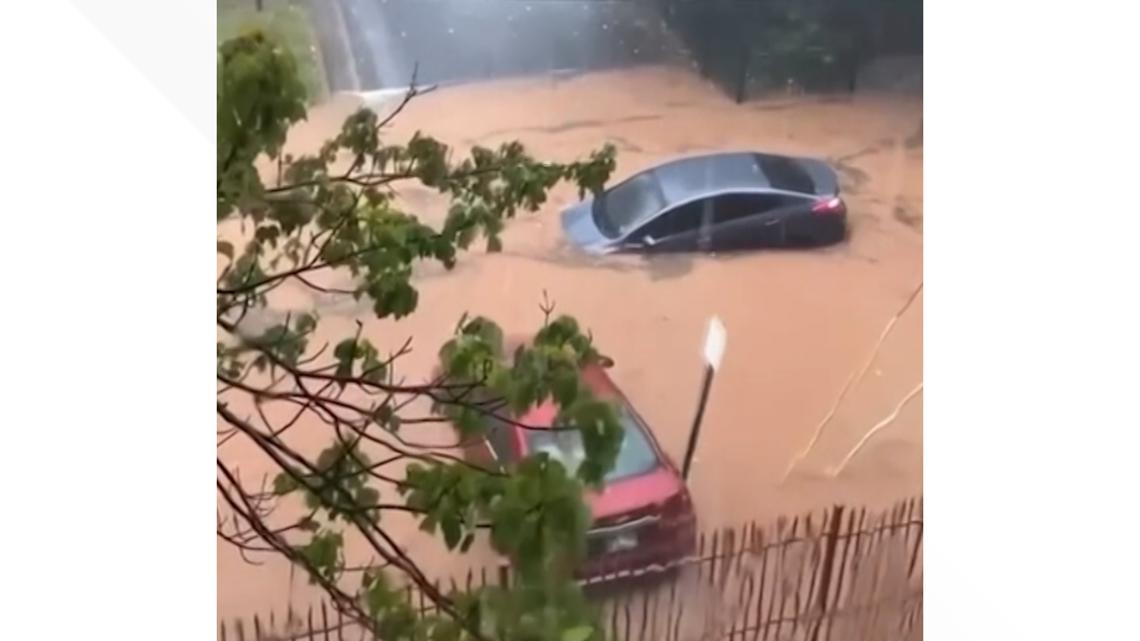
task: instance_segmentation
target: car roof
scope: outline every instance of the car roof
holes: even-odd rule
[[[759,166],[756,154],[748,152],[731,152],[691,156],[667,162],[651,170],[657,178],[668,204],[675,204],[706,195],[711,195],[728,191],[753,191],[771,188],[771,184]]]

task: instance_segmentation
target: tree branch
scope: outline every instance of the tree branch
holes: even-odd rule
[[[358,511],[347,511],[348,520],[370,545],[384,560],[404,573],[439,609],[465,628],[477,639],[482,639],[477,630],[468,629],[466,621],[458,614],[449,598],[442,594],[387,532],[362,516]],[[216,405],[218,414],[228,423],[246,435],[302,488],[318,496],[324,487],[316,487],[296,471],[282,455],[286,456],[314,476],[321,476],[320,471],[309,461],[275,438],[269,438],[255,427],[234,414],[220,402]],[[328,486],[349,505],[354,505],[355,497],[346,489],[338,484]],[[405,506],[388,505],[388,509],[400,509],[404,511],[415,511]],[[264,539],[268,529],[259,526],[258,531]],[[248,513],[241,513],[246,520],[258,518]],[[313,573],[311,564],[303,563],[303,567]],[[219,469],[225,468],[219,459]],[[414,454],[408,453],[408,457],[417,458]],[[344,448],[350,453],[353,448]],[[298,556],[294,553],[290,558]],[[266,541],[275,546],[272,541]]]

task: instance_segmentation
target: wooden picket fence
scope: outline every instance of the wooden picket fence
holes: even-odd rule
[[[665,576],[624,577],[589,591],[599,605],[608,640],[619,641],[922,641],[922,554],[923,534],[922,497],[901,502],[882,512],[839,506],[821,512],[780,519],[765,528],[753,523],[700,535],[697,553]],[[284,616],[221,623],[219,633],[221,641],[372,641],[361,627],[323,603],[300,614],[291,610]],[[450,584],[466,588],[510,579],[504,572],[483,570]],[[419,594],[408,589],[407,598],[427,612],[433,607]]]

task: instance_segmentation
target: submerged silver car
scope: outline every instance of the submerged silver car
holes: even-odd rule
[[[598,197],[578,203],[562,213],[562,226],[569,240],[589,253],[603,254],[624,251],[730,251],[768,247],[821,245],[839,242],[846,237],[846,206],[840,196],[837,174],[821,160],[748,152],[734,152],[693,156],[675,160],[637,174],[601,193]]]

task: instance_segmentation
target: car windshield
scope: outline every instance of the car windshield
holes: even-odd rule
[[[624,429],[623,441],[614,466],[604,478],[607,483],[642,475],[654,470],[660,464],[657,455],[644,430],[645,429],[629,410],[622,407],[619,416]],[[552,458],[559,461],[571,473],[576,472],[585,455],[580,433],[576,430],[528,430],[526,435],[529,451],[534,452],[545,452]]]
[[[638,175],[602,194],[595,200],[592,211],[595,223],[599,230],[609,238],[619,238],[639,223],[664,208],[665,203],[660,186],[653,171]]]

